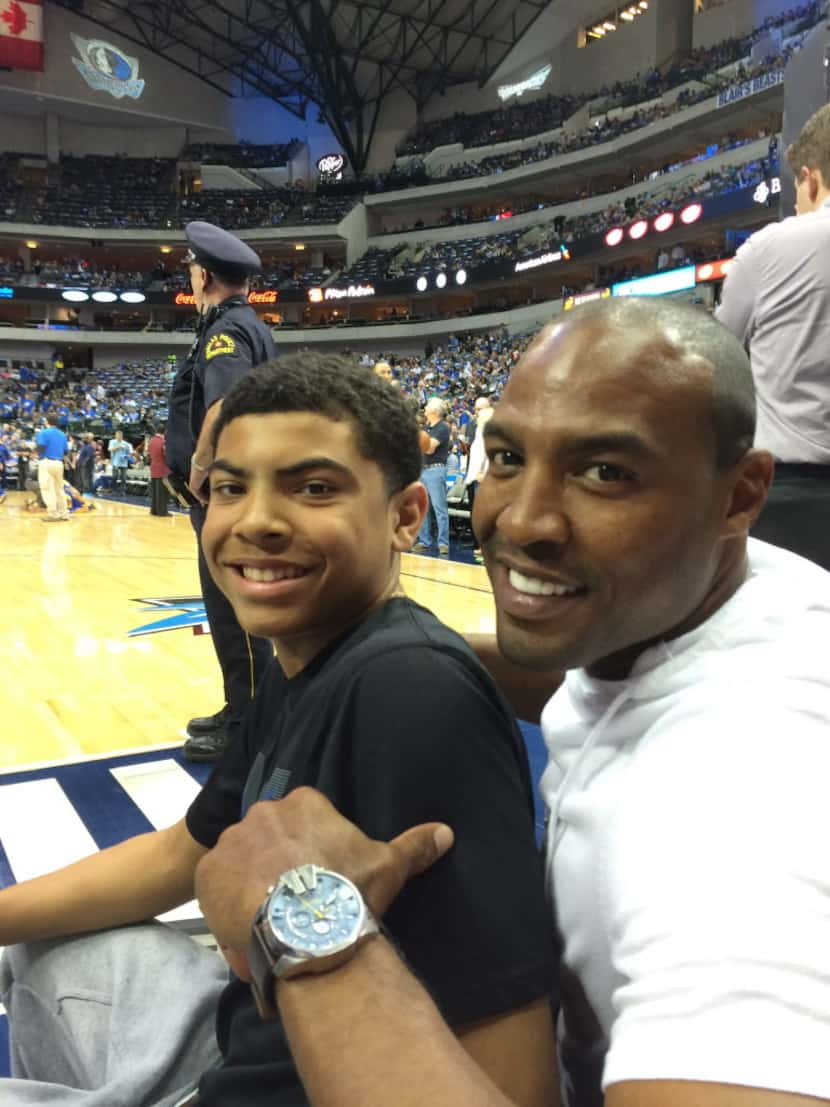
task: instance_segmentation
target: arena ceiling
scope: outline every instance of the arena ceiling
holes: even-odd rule
[[[119,35],[158,54],[225,91],[240,89],[272,98],[302,118],[309,102],[316,103],[328,120],[358,173],[363,170],[382,101],[398,87],[410,93],[419,108],[436,92],[462,82],[484,83],[541,13],[550,0],[88,0],[54,0]]]

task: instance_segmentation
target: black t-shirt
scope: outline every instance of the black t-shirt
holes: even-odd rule
[[[187,814],[188,830],[198,842],[212,849],[223,829],[237,821],[253,801],[280,797],[301,784],[315,786],[371,837],[387,840],[416,823],[446,821],[456,832],[456,847],[432,869],[409,883],[385,917],[386,926],[415,972],[426,983],[449,1022],[456,1025],[491,1016],[552,993],[552,920],[544,899],[541,860],[535,845],[531,784],[525,749],[509,707],[464,641],[423,608],[405,599],[393,599],[333,644],[292,680],[286,680],[276,661],[267,673],[246,716],[240,738],[228,749]],[[200,1091],[204,1107],[307,1105],[280,1024],[260,1021],[248,985],[234,979],[222,995],[217,1016],[217,1037],[225,1062],[202,1077]]]
[[[435,464],[446,464],[450,442],[450,429],[448,424],[442,420],[431,426],[426,426],[425,429],[431,438],[436,439],[439,444],[433,453],[423,455],[423,462],[424,466]]]

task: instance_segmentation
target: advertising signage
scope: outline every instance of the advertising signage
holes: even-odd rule
[[[308,303],[315,304],[337,302],[343,300],[351,301],[362,300],[376,296],[377,292],[375,286],[370,284],[353,284],[346,288],[330,287],[323,288],[317,287],[310,288],[307,293]]]
[[[697,266],[696,273],[696,279],[697,283],[705,283],[724,279],[732,265],[734,258],[728,258],[702,264]]]
[[[569,311],[582,305],[611,297],[612,291],[610,287],[604,287],[597,289],[573,294],[566,297],[563,303],[563,311]]]
[[[248,293],[247,300],[250,305],[272,305],[277,303],[280,297],[279,291],[272,289],[252,291]],[[181,306],[195,306],[195,296],[191,293],[179,292],[174,295],[172,302],[176,305]]]
[[[753,95],[768,88],[784,83],[784,69],[781,68],[759,76],[754,79],[736,84],[722,91],[718,96],[718,107],[722,107]]]
[[[696,281],[696,268],[693,264],[672,270],[668,270],[642,277],[619,282],[612,286],[612,293],[613,297],[628,296],[643,296],[662,295],[694,288]]]

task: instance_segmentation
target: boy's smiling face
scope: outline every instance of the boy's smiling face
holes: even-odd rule
[[[334,420],[311,412],[276,412],[236,417],[221,431],[210,476],[210,503],[201,541],[213,578],[231,602],[242,627],[251,634],[274,640],[285,672],[292,676],[349,626],[386,600],[398,587],[398,554],[413,543],[425,509],[425,493],[418,483],[389,496],[380,466],[360,453],[351,422]]]

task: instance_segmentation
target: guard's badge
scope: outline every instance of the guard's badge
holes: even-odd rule
[[[209,360],[218,355],[231,355],[236,353],[236,346],[232,337],[223,333],[211,337],[207,344],[205,354],[206,359]]]

